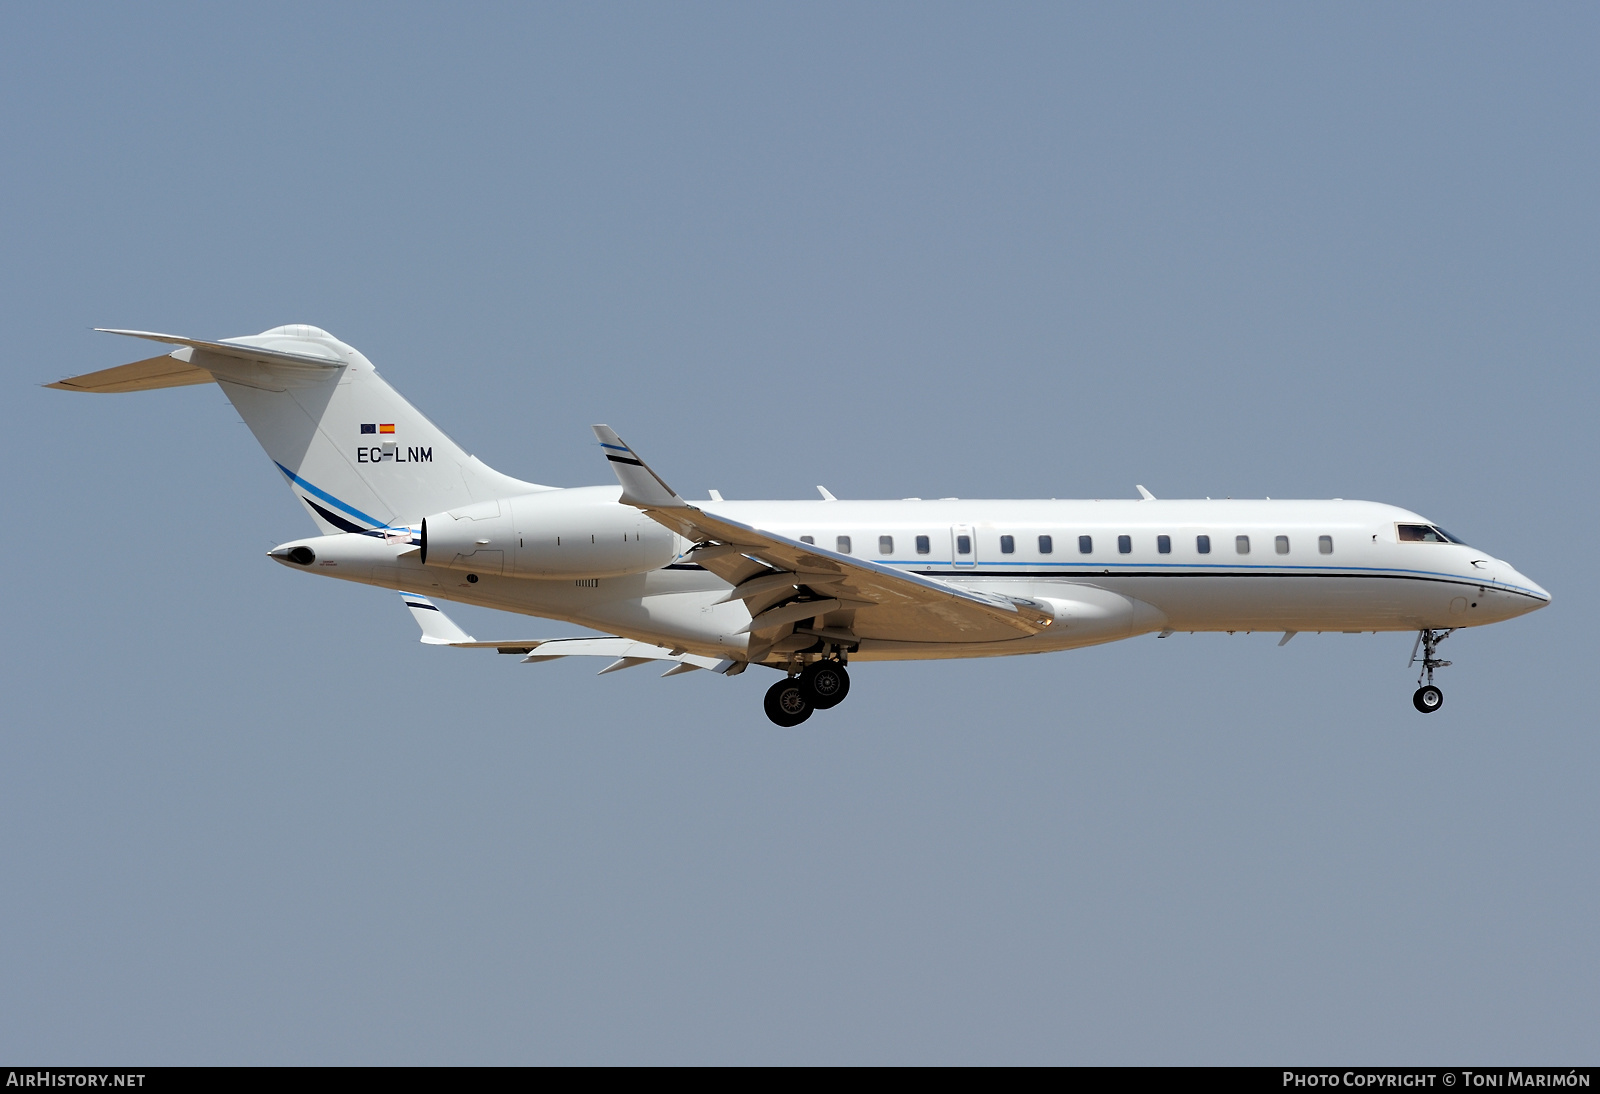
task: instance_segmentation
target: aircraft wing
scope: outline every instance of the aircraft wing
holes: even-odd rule
[[[401,597],[422,630],[422,643],[460,648],[486,648],[509,654],[523,654],[522,663],[538,663],[576,656],[601,656],[613,658],[613,662],[600,670],[601,675],[653,661],[666,661],[674,664],[663,676],[677,675],[702,668],[725,674],[736,662],[691,654],[621,637],[478,641],[464,631],[427,598],[413,593],[401,592]]]
[[[937,642],[1004,641],[1038,633],[1051,625],[1055,617],[1048,607],[1028,599],[988,593],[825,549],[711,513],[684,501],[606,425],[592,427],[624,489],[620,498],[696,544],[686,557],[735,585],[724,601],[744,600],[753,618],[745,630],[752,635],[753,648],[794,631],[846,643],[868,638]]]

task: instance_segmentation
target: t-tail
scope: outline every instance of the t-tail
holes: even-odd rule
[[[503,475],[464,451],[384,381],[361,353],[313,325],[286,325],[255,335],[211,342],[143,331],[106,331],[176,346],[167,354],[46,385],[63,390],[116,393],[217,382],[324,534],[413,528],[426,516],[482,501],[550,489]]]

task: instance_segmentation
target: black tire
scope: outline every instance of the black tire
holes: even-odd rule
[[[767,715],[774,724],[786,728],[799,725],[809,718],[814,708],[807,691],[797,679],[784,679],[773,685],[767,692],[764,699],[764,708]]]
[[[821,661],[809,665],[802,672],[799,679],[812,705],[817,709],[829,709],[839,704],[848,694],[850,686],[849,676],[844,666],[835,661]]]
[[[1442,691],[1434,685],[1428,685],[1417,689],[1413,697],[1413,705],[1420,713],[1431,713],[1439,709],[1443,701]]]

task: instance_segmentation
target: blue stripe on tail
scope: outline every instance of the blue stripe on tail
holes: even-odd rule
[[[388,523],[364,513],[309,483],[281,464],[274,461],[279,470],[296,485],[340,510],[377,528],[389,528]],[[330,522],[349,531],[366,531],[366,528],[349,526],[347,522],[324,511],[324,515],[330,518]]]

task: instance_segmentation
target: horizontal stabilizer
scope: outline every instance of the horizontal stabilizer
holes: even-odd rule
[[[123,393],[209,383],[215,378],[210,373],[169,354],[139,361],[62,380],[45,386],[56,389],[97,393]]]
[[[94,328],[98,332],[115,334],[149,340],[247,361],[281,364],[308,365],[328,369],[339,369],[344,363],[334,351],[311,342],[298,339],[293,340],[298,349],[292,350],[249,343],[269,337],[263,336],[217,341],[199,340],[153,332],[104,328]]]
[[[125,335],[180,347],[169,354],[74,377],[45,385],[53,389],[99,393],[122,393],[207,383],[219,379],[273,390],[322,381],[337,374],[346,364],[332,349],[309,340],[277,338],[271,334],[219,341],[198,340],[151,332],[97,328],[98,332]],[[250,343],[277,342],[277,346]]]

